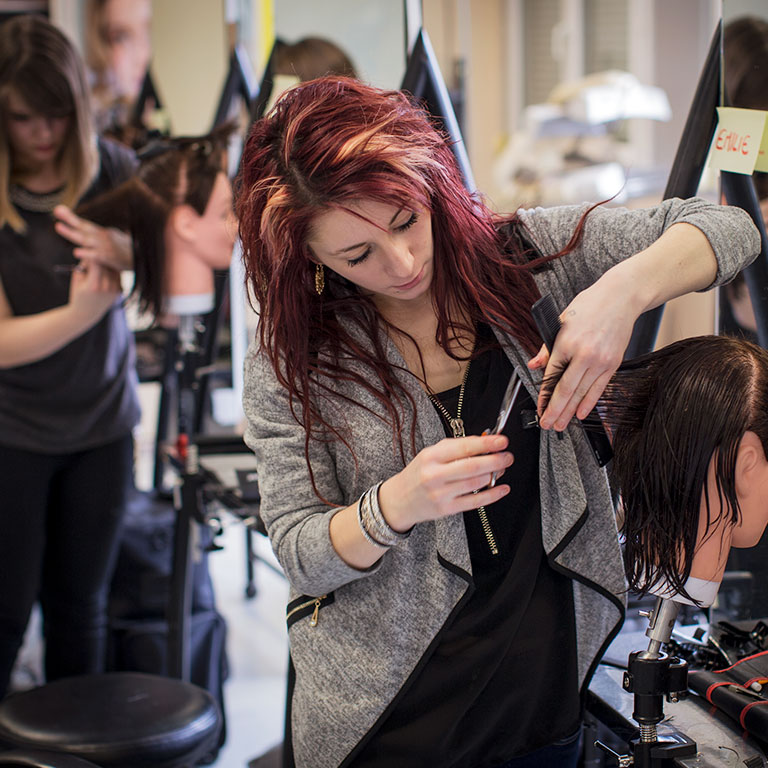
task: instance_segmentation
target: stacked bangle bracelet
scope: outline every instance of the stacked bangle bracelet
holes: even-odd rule
[[[379,547],[388,548],[408,538],[412,531],[398,532],[391,527],[383,516],[379,503],[378,494],[382,482],[381,481],[361,495],[358,505],[358,522],[363,535],[368,542]]]

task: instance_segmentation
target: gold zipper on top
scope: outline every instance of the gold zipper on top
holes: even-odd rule
[[[319,619],[319,610],[323,599],[325,599],[328,595],[324,595],[305,602],[295,607],[288,612],[286,616],[286,620],[290,619],[295,613],[314,604],[314,609],[309,623],[311,628],[317,626]]]
[[[481,524],[487,540],[492,555],[497,555],[499,551],[490,523],[488,519],[487,512],[484,506],[480,506],[477,510]]]
[[[457,416],[453,418],[443,404],[433,394],[428,393],[429,398],[437,407],[447,421],[452,431],[454,438],[466,436],[463,421],[461,418],[461,414],[466,383],[468,378],[469,369],[471,361],[469,361],[465,370],[460,389],[457,407]],[[482,528],[486,538],[491,554],[497,555],[499,551],[488,517],[487,512],[484,506],[479,506],[477,510]],[[478,494],[477,490],[472,493]]]

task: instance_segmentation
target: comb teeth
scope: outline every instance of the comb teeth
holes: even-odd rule
[[[561,323],[558,310],[554,300],[551,294],[546,294],[535,302],[531,309],[534,320],[545,344],[550,352],[552,351],[556,337],[561,327]]]

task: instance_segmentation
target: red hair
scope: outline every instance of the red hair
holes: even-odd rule
[[[236,190],[236,205],[247,277],[260,313],[259,342],[290,397],[294,412],[307,429],[307,442],[313,427],[324,427],[341,440],[343,436],[325,422],[310,397],[310,384],[330,392],[334,380],[353,380],[383,404],[402,454],[401,419],[395,404],[410,400],[387,362],[379,332],[384,324],[370,299],[359,294],[351,283],[326,268],[326,290],[318,297],[314,284],[314,264],[306,244],[315,215],[361,198],[401,207],[423,206],[431,213],[435,255],[431,297],[438,320],[437,341],[454,358],[449,343],[460,329],[484,322],[516,338],[533,355],[542,344],[529,310],[539,295],[530,270],[549,258],[530,261],[519,240],[503,234],[490,210],[466,188],[445,136],[434,127],[428,115],[400,92],[379,90],[348,78],[328,77],[301,84],[285,93],[267,116],[255,123],[245,145]],[[349,357],[367,364],[373,375],[360,377],[344,365]],[[351,324],[362,328],[371,345],[362,345],[348,330]]]

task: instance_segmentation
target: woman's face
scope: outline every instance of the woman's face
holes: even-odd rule
[[[109,54],[109,63],[118,96],[134,100],[138,97],[151,57],[150,28],[152,9],[150,0],[107,0],[104,9],[103,28]]]
[[[433,242],[430,213],[420,206],[400,207],[370,200],[362,200],[346,204],[344,209],[332,209],[318,215],[313,221],[308,244],[317,261],[352,282],[371,295],[377,303],[385,303],[409,301],[428,294],[433,276]]]
[[[8,94],[4,111],[4,115],[14,167],[29,172],[41,171],[49,167],[54,167],[65,144],[70,121],[70,116],[54,117],[43,115],[31,109],[19,94],[12,90]]]

